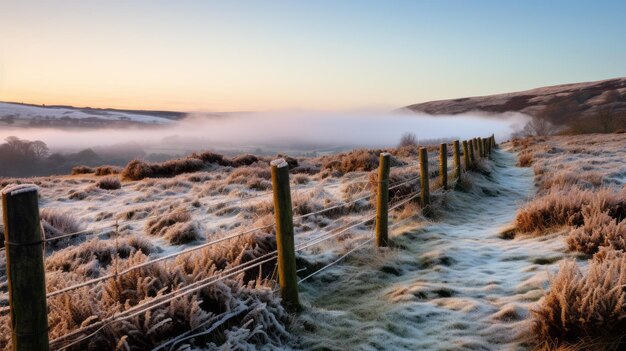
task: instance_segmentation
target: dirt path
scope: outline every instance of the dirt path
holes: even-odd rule
[[[528,350],[522,339],[529,329],[528,308],[544,294],[548,271],[554,269],[555,261],[566,255],[562,239],[556,235],[540,239],[532,238],[505,240],[498,234],[513,221],[517,209],[534,191],[532,170],[515,166],[515,155],[498,150],[490,175],[476,174],[472,190],[448,192],[442,199],[445,210],[439,218],[394,238],[399,247],[383,254],[367,248],[302,286],[306,311],[299,317],[302,324],[301,340],[303,349],[359,350]]]

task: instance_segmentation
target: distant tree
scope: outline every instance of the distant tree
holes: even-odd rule
[[[48,146],[42,141],[36,140],[31,143],[31,147],[34,153],[37,158],[38,159],[42,160],[48,157],[50,153]]]
[[[545,136],[553,134],[556,132],[556,128],[546,119],[538,116],[533,116],[529,122],[525,125],[523,129],[522,134],[526,136]]]
[[[399,148],[409,146],[417,146],[418,144],[416,135],[413,133],[408,132],[404,134],[403,134],[398,145]]]

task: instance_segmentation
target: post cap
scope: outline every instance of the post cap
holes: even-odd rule
[[[270,162],[270,165],[279,168],[288,167],[288,163],[282,158],[278,158],[280,159],[276,159]]]
[[[14,196],[19,194],[33,191],[36,192],[38,188],[36,185],[32,184],[16,184],[12,185],[9,185],[2,189],[2,195],[7,195]]]

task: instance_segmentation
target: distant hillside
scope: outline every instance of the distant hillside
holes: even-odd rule
[[[170,124],[185,117],[186,113],[181,112],[137,110],[104,109],[87,107],[81,108],[69,106],[51,106],[4,102],[0,102],[0,125],[22,126],[26,127],[33,126],[60,127],[105,127],[125,125],[165,125]]]
[[[560,85],[538,88],[525,91],[485,96],[433,101],[406,106],[404,109],[436,115],[443,114],[457,114],[475,111],[492,113],[519,112],[538,117],[544,117],[554,124],[559,125],[566,124],[570,121],[608,111],[613,114],[618,115],[626,114],[626,77],[593,82]]]

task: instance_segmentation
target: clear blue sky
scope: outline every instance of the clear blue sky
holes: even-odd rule
[[[0,100],[55,104],[184,110],[358,109],[375,107],[392,108],[429,100],[505,92],[561,83],[596,80],[626,76],[626,1],[222,1],[90,1],[84,0],[28,1],[0,0]]]

